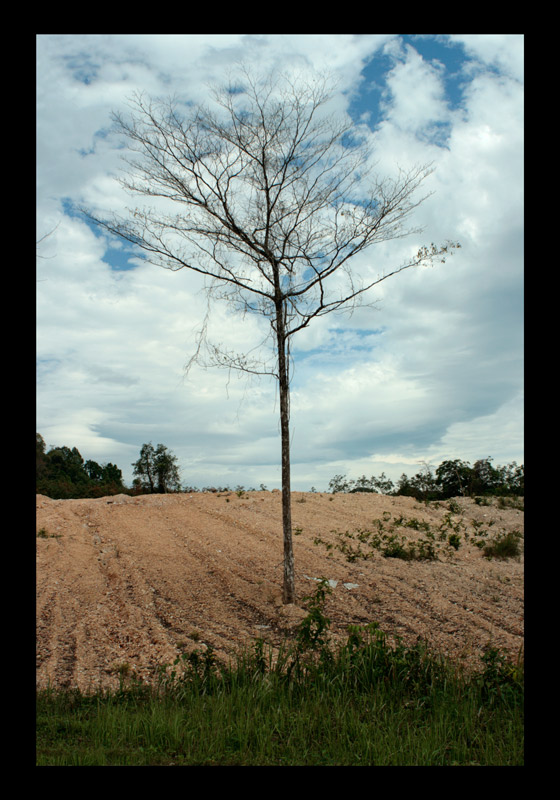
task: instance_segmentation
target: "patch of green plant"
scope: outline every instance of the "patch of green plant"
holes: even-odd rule
[[[59,534],[49,533],[44,527],[38,530],[35,538],[57,538],[55,539],[61,538],[61,534]]]
[[[458,550],[461,544],[461,540],[459,535],[457,533],[453,533],[448,535],[448,544],[456,550]]]
[[[349,562],[371,559],[377,551],[386,558],[398,558],[409,561],[420,560],[426,561],[437,560],[439,548],[434,542],[435,536],[428,522],[422,521],[415,518],[408,519],[401,515],[394,518],[392,523],[386,531],[386,525],[391,518],[390,512],[383,512],[383,519],[373,519],[372,526],[378,530],[360,529],[342,532],[332,531],[337,538],[336,542],[328,542],[318,536],[314,540],[315,544],[324,546],[330,552],[337,550],[342,553]],[[425,537],[417,540],[409,540],[403,535],[398,535],[395,530],[402,527],[425,531]]]
[[[512,664],[498,648],[486,647],[480,671],[466,674],[440,655],[431,653],[421,640],[409,648],[398,638],[392,643],[376,622],[348,628],[346,641],[334,645],[329,637],[330,620],[325,609],[331,590],[325,579],[305,601],[307,613],[292,637],[276,651],[261,639],[239,653],[234,663],[218,662],[211,648],[180,657],[173,665],[163,665],[155,685],[146,685],[132,679],[122,682],[118,690],[83,693],[76,689],[44,690],[37,694],[37,765],[304,766],[380,766],[523,765],[523,657]]]
[[[444,520],[439,527],[440,534],[439,535],[440,540],[445,540],[448,536],[448,531],[452,531],[458,535],[462,530],[466,530],[466,526],[460,521],[455,521],[452,516],[452,512],[451,511],[445,515]]]
[[[517,497],[499,496],[498,499],[498,508],[503,509],[509,508],[524,511],[524,498]]]
[[[430,531],[430,525],[428,522],[419,520],[415,518],[411,518],[402,522],[403,526],[419,531],[422,530],[428,532]]]
[[[518,558],[521,554],[520,540],[522,539],[522,534],[516,530],[515,531],[503,532],[499,534],[490,542],[484,544],[483,551],[483,555],[487,558],[495,558],[499,559]]]

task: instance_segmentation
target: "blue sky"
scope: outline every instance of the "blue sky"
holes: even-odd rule
[[[205,102],[208,82],[219,82],[239,58],[259,69],[331,70],[338,81],[335,110],[367,124],[380,173],[392,174],[397,167],[433,161],[435,170],[425,185],[431,196],[419,207],[413,220],[424,232],[407,240],[378,244],[357,259],[356,268],[389,271],[424,243],[460,240],[462,248],[446,264],[409,271],[378,285],[375,308],[358,309],[352,317],[326,316],[296,336],[293,345],[295,371],[292,386],[292,488],[325,490],[334,474],[408,476],[448,458],[494,458],[495,463],[523,462],[523,35],[507,34],[421,35],[260,35],[46,34],[37,36],[37,237],[37,428],[48,445],[76,446],[85,458],[118,464],[128,484],[143,442],[165,443],[178,457],[186,485],[280,486],[280,450],[277,394],[273,381],[196,367],[184,374],[206,311],[201,282],[194,273],[167,271],[138,261],[119,241],[108,241],[71,210],[82,202],[120,212],[132,203],[116,181],[123,153],[111,130],[111,111],[123,110],[134,90],[156,96],[179,94],[192,103]],[[244,352],[263,334],[257,318],[239,319],[216,305],[209,328],[213,338]]]

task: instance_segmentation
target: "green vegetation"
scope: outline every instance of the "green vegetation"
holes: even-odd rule
[[[518,531],[511,531],[498,534],[494,540],[488,543],[483,546],[483,555],[488,558],[506,559],[519,557],[520,553],[520,541],[522,534]]]
[[[98,497],[121,493],[127,494],[211,491],[215,492],[234,491],[238,497],[255,490],[238,485],[233,491],[229,486],[199,488],[189,485],[180,486],[178,458],[161,442],[154,448],[151,442],[142,445],[139,459],[132,464],[134,477],[132,488],[124,487],[121,469],[110,463],[101,465],[91,460],[84,461],[76,447],[51,447],[47,453],[44,438],[37,432],[36,479],[36,492],[56,499]],[[348,479],[343,475],[335,475],[330,481],[328,487],[330,493],[372,492],[395,496],[410,496],[427,503],[463,496],[473,497],[477,504],[488,505],[492,496],[497,496],[501,508],[523,508],[524,482],[524,467],[513,462],[506,466],[493,467],[491,457],[474,462],[474,466],[460,460],[444,461],[434,472],[427,466],[411,479],[403,473],[396,486],[385,475]],[[449,509],[454,513],[459,513],[458,503],[451,499]],[[260,483],[260,491],[266,491],[266,486]],[[302,496],[297,502],[305,503],[306,499]],[[315,487],[311,487],[310,492],[316,493]]]
[[[135,478],[133,484],[136,491],[146,493],[166,493],[180,489],[179,471],[177,464],[177,458],[170,452],[166,446],[160,443],[154,448],[151,442],[142,445],[139,459],[132,465]]]
[[[365,627],[349,627],[346,643],[334,645],[328,635],[330,620],[324,615],[324,604],[331,587],[323,579],[314,596],[306,598],[308,612],[293,637],[277,654],[260,638],[232,664],[219,663],[211,648],[181,654],[172,665],[163,665],[152,685],[138,682],[128,664],[118,666],[119,690],[84,693],[74,689],[38,691],[37,701],[37,765],[175,765],[179,766],[258,765],[389,765],[398,766],[523,765],[523,751],[523,658],[511,663],[496,648],[486,647],[479,672],[465,673],[440,656],[429,653],[421,642],[406,648],[399,640],[393,646],[375,622]]]
[[[520,557],[521,551],[520,541],[523,537],[520,531],[501,532],[488,541],[488,531],[480,527],[485,524],[491,527],[495,521],[483,522],[471,519],[472,529],[469,536],[469,525],[461,519],[455,520],[450,512],[446,514],[442,523],[434,530],[428,522],[412,518],[405,518],[402,514],[392,519],[390,512],[384,512],[382,519],[373,519],[371,529],[358,529],[354,531],[331,531],[334,536],[334,542],[320,537],[314,537],[314,544],[324,546],[330,555],[334,551],[342,552],[348,562],[372,559],[377,551],[386,558],[398,558],[408,561],[436,561],[442,554],[449,560],[453,555],[453,551],[458,551],[462,544],[461,533],[466,541],[483,550],[484,557],[504,559]],[[404,528],[408,528],[422,532],[421,539],[410,539],[397,531]],[[460,510],[457,503],[449,503],[449,507]]]
[[[61,538],[61,534],[56,534],[50,533],[43,527],[38,530],[36,536],[38,538]]]
[[[471,497],[492,495],[499,496],[524,496],[524,466],[518,466],[515,461],[505,466],[492,466],[492,457],[477,460],[471,468],[470,463],[459,460],[448,460],[439,465],[435,472],[427,465],[411,479],[403,472],[396,486],[383,473],[378,477],[373,476],[369,478],[362,476],[355,480],[348,480],[345,475],[335,475],[329,484],[329,489],[332,493],[343,492],[375,492],[395,496],[411,496],[423,501],[436,501],[461,496]]]
[[[125,491],[122,481],[122,471],[112,463],[101,465],[91,460],[85,461],[76,447],[53,447],[47,452],[44,438],[37,432],[36,439],[36,492],[55,499],[63,499],[89,497],[101,497]]]

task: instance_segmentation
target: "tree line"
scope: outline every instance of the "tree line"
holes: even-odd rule
[[[126,491],[123,482],[122,472],[115,464],[109,463],[101,465],[92,460],[85,460],[76,447],[58,446],[51,447],[48,451],[43,437],[37,432],[36,437],[36,492],[55,499],[92,498],[111,495]]]
[[[493,466],[491,457],[477,460],[472,467],[469,462],[458,459],[443,461],[435,470],[429,465],[425,464],[419,472],[410,478],[403,472],[396,485],[383,473],[378,477],[373,476],[368,478],[364,475],[355,480],[347,479],[345,475],[335,475],[329,484],[329,489],[332,493],[341,492],[373,492],[397,496],[411,496],[419,500],[439,500],[460,496],[472,497],[489,495],[502,496],[524,496],[524,466],[518,464],[514,461],[504,466]]]
[[[122,493],[133,495],[140,494],[202,491],[195,487],[181,485],[177,458],[164,444],[143,443],[138,461],[132,463],[134,477],[131,487],[125,486],[121,470],[113,463],[99,464],[91,459],[85,460],[76,447],[54,446],[48,450],[43,437],[37,432],[36,469],[36,492],[54,499],[94,498]],[[469,462],[457,459],[443,461],[435,470],[427,464],[415,475],[410,478],[403,473],[396,484],[383,473],[379,476],[350,479],[340,473],[329,481],[328,492],[333,493],[371,492],[396,496],[412,496],[419,500],[436,500],[459,496],[524,496],[524,467],[514,461],[504,466],[494,466],[490,457],[476,461],[472,467]],[[267,488],[261,483],[261,490]]]
[[[150,443],[142,445],[139,459],[132,464],[134,478],[131,489],[125,486],[121,469],[109,462],[101,465],[91,459],[85,460],[76,447],[58,446],[52,447],[48,450],[41,434],[36,433],[36,492],[55,499],[93,498],[117,494],[164,493],[181,490],[177,458],[161,443],[155,447]]]

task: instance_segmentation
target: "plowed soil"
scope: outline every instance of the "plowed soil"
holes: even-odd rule
[[[514,530],[523,532],[524,514],[518,509],[477,505],[472,499],[456,498],[462,511],[450,515],[448,502],[427,505],[413,499],[362,493],[348,494],[293,493],[292,507],[297,604],[282,605],[282,558],[281,493],[206,493],[106,497],[93,500],[53,500],[37,494],[37,686],[116,687],[124,664],[142,680],[151,680],[160,664],[172,662],[178,654],[211,646],[218,657],[228,658],[260,637],[276,645],[292,634],[307,612],[304,598],[314,593],[318,577],[334,581],[323,612],[330,618],[333,638],[344,638],[349,624],[363,625],[375,621],[390,636],[412,645],[420,637],[432,648],[470,667],[480,666],[484,645],[491,643],[515,658],[523,642],[523,557],[489,561],[472,541]],[[383,514],[386,531],[397,517],[429,522],[436,535],[438,561],[409,561],[385,557],[376,550],[372,559],[349,562],[341,552],[313,542],[318,537],[333,544],[338,540],[334,531],[372,530]],[[461,545],[457,551],[438,539],[441,525],[450,532],[449,523],[460,524]],[[410,540],[426,538],[423,531],[401,526],[397,532]]]

